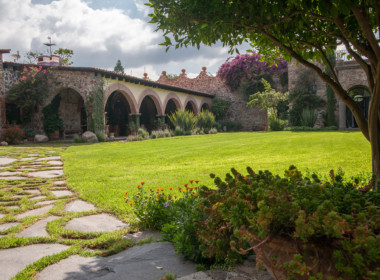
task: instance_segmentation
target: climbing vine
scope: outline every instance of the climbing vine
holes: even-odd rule
[[[97,86],[95,87],[92,93],[87,99],[85,104],[87,109],[88,115],[88,130],[93,132],[95,133],[99,133],[104,132],[104,109],[103,105],[104,97],[104,83],[102,82]]]

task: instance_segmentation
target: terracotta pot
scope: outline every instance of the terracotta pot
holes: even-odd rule
[[[49,140],[59,140],[59,130],[54,131],[53,133],[49,133],[48,138],[49,136]]]

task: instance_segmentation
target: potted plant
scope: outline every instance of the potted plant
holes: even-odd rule
[[[131,135],[136,135],[137,133],[138,127],[135,122],[131,121],[130,121],[128,126],[130,131]]]
[[[60,96],[57,95],[48,106],[47,106],[42,110],[43,114],[43,119],[42,117],[44,130],[47,133],[50,140],[58,140],[59,138],[59,132],[63,125],[63,120],[59,117],[58,110],[60,102]]]

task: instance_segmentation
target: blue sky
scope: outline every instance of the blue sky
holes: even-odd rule
[[[68,48],[74,51],[74,66],[82,66],[95,67],[112,70],[119,58],[127,73],[141,78],[145,69],[152,80],[156,80],[164,69],[169,74],[179,74],[184,67],[186,69],[189,77],[193,77],[200,73],[202,67],[206,65],[208,73],[215,74],[221,64],[230,56],[227,48],[223,48],[221,44],[211,47],[202,46],[200,50],[193,48],[171,49],[167,54],[164,47],[158,45],[163,41],[162,32],[155,32],[155,26],[148,23],[150,10],[144,4],[147,0],[44,0],[0,0],[0,48],[10,48],[14,54],[17,50],[23,55],[29,50],[41,52],[46,52],[47,48],[42,44],[47,42],[47,37],[51,36],[53,42],[57,44],[56,48]],[[5,60],[11,60],[10,56],[5,56]]]

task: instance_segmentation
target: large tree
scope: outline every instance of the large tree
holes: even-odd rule
[[[174,46],[179,47],[191,45],[199,47],[201,43],[211,45],[219,41],[233,49],[238,45],[244,42],[250,43],[260,54],[264,54],[266,60],[272,60],[281,55],[287,59],[293,58],[316,73],[319,77],[331,87],[335,93],[351,110],[361,131],[371,144],[373,174],[380,178],[380,77],[380,48],[379,44],[380,22],[380,0],[275,0],[271,1],[261,0],[242,1],[236,0],[150,0],[148,5],[155,9],[151,15],[151,22],[157,24],[157,29],[165,31],[165,40],[163,44],[169,47],[173,45],[170,38],[166,35],[172,34],[175,41]],[[340,82],[335,71],[328,58],[330,54],[334,52],[338,46],[344,46],[350,56],[357,61],[366,74],[371,95],[369,112],[367,121],[364,113]],[[331,75],[316,65],[312,61],[317,61],[324,64],[331,71]]]

